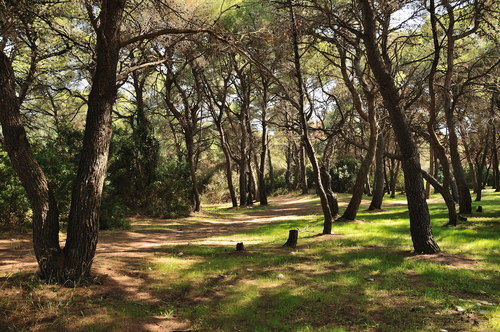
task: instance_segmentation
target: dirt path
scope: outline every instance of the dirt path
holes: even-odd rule
[[[118,299],[152,304],[161,303],[161,299],[157,298],[149,292],[147,282],[137,270],[141,263],[153,258],[156,248],[167,245],[197,244],[210,245],[229,245],[210,238],[259,227],[263,225],[280,221],[297,219],[320,211],[320,205],[310,197],[285,196],[270,199],[270,206],[264,209],[258,207],[243,214],[232,215],[230,210],[224,211],[220,217],[204,213],[200,213],[187,218],[174,220],[152,219],[133,219],[131,230],[125,231],[101,231],[93,268],[95,274],[101,277],[102,284],[88,290],[88,297],[103,297],[111,296]],[[32,247],[31,237],[25,234],[21,235],[4,234],[0,236],[0,278],[5,278],[21,271],[35,271],[37,267]],[[158,331],[181,330],[189,327],[189,322],[170,317],[156,316],[129,326],[129,331]],[[63,245],[64,234],[60,233],[61,245]]]
[[[191,243],[216,244],[206,240],[212,237],[250,229],[266,224],[284,220],[294,219],[320,211],[320,205],[312,203],[313,199],[309,198],[283,196],[270,199],[270,207],[261,210],[257,207],[255,211],[250,210],[249,213],[220,217],[202,213],[187,218],[174,220],[154,219],[133,219],[131,230],[127,231],[101,231],[96,257],[95,264],[104,258],[116,256],[123,256],[139,258],[150,254],[154,247],[166,245],[178,245]],[[31,236],[27,234],[13,235],[3,233],[0,237],[0,276],[13,273],[30,268],[37,268],[32,247]],[[62,246],[64,239],[64,234],[60,234]]]

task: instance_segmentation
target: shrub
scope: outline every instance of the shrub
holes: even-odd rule
[[[353,158],[342,158],[337,161],[334,166],[330,171],[332,182],[333,190],[336,192],[351,192],[355,182],[357,173],[360,166],[360,162]]]
[[[6,152],[0,151],[0,227],[4,228],[5,227],[9,228],[27,224],[30,222],[30,206],[25,191],[20,182],[15,172],[12,168]]]

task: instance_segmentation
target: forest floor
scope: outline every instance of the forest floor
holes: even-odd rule
[[[167,331],[178,330],[201,331],[400,331],[500,331],[500,260],[499,256],[500,194],[487,189],[481,203],[485,212],[474,214],[455,228],[446,227],[446,208],[435,194],[428,202],[433,220],[434,234],[443,251],[437,255],[412,255],[405,196],[384,200],[384,210],[372,212],[366,210],[369,198],[363,200],[357,222],[338,222],[333,225],[334,235],[318,236],[322,228],[319,201],[313,195],[272,197],[269,206],[231,209],[226,205],[206,206],[201,213],[177,220],[132,218],[130,230],[101,231],[94,267],[95,280],[92,284],[76,288],[43,284],[35,275],[36,266],[29,234],[0,233],[0,331]],[[299,243],[296,249],[282,248],[290,229],[299,229]],[[348,195],[339,195],[341,209],[347,205]],[[237,242],[244,242],[247,251],[235,252]]]

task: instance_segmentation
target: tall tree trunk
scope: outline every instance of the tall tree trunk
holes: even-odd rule
[[[455,46],[454,25],[455,23],[454,18],[453,7],[449,5],[448,1],[445,1],[445,7],[447,7],[448,17],[448,27],[446,31],[447,47],[446,61],[447,67],[443,86],[444,94],[444,105],[445,115],[449,136],[449,147],[453,172],[458,189],[459,201],[459,212],[465,214],[472,214],[472,201],[469,189],[461,162],[458,146],[458,139],[456,131],[455,114],[454,116],[456,100],[453,100],[452,87],[452,80],[454,68]]]
[[[481,201],[482,196],[483,182],[483,174],[484,168],[486,164],[486,159],[488,152],[489,131],[487,129],[487,133],[485,141],[484,149],[481,149],[477,156],[476,157],[476,165],[477,175],[478,187],[475,201]],[[485,178],[484,183],[486,182],[488,175],[486,175],[486,180]]]
[[[82,151],[73,190],[68,222],[68,227],[66,245],[64,249],[64,261],[66,273],[66,278],[76,282],[89,276],[98,240],[99,220],[99,211],[109,152],[109,148],[112,134],[112,109],[114,105],[117,91],[116,80],[120,46],[120,30],[122,16],[126,0],[116,0],[114,1],[103,1],[99,22],[96,33],[96,66],[92,81],[92,86],[89,96],[86,124],[84,134]]]
[[[440,251],[439,247],[433,238],[432,233],[429,212],[425,197],[423,180],[421,171],[418,148],[414,140],[406,118],[402,108],[399,93],[394,81],[383,60],[377,45],[377,41],[374,11],[369,0],[359,0],[364,31],[363,38],[366,49],[368,62],[378,84],[385,106],[389,113],[391,122],[402,154],[402,166],[405,177],[405,186],[408,204],[412,242],[416,253],[435,253]]]
[[[226,140],[225,134],[221,124],[217,124],[221,146],[225,157],[225,163],[226,177],[228,188],[230,195],[233,208],[238,206],[238,203],[232,177],[232,160],[231,153],[227,144],[228,144]]]
[[[291,190],[292,188],[292,184],[290,180],[291,176],[292,158],[292,152],[290,144],[288,144],[286,150],[286,156],[285,154],[286,164],[285,181],[287,188],[287,190]]]
[[[302,194],[307,194],[308,192],[308,185],[307,178],[306,165],[305,150],[304,143],[300,145],[299,155],[300,165],[300,182],[301,190]]]
[[[269,136],[268,138],[267,119],[268,95],[269,81],[262,77],[262,99],[261,122],[262,128],[261,141],[260,164],[257,164],[258,174],[258,179],[259,197],[260,205],[268,205],[267,194],[268,189],[266,183],[265,178],[266,158],[268,154]]]
[[[384,166],[384,173],[385,189],[386,193],[390,195],[391,193],[390,179],[389,178],[387,174],[387,170],[386,159],[384,156],[384,162],[383,160]]]
[[[291,0],[288,0],[288,6],[292,27],[292,35],[296,84],[298,95],[298,102],[295,104],[299,114],[300,122],[302,129],[302,139],[307,154],[312,165],[314,178],[316,186],[316,190],[320,198],[322,208],[324,216],[323,234],[331,234],[332,230],[332,215],[329,206],[327,197],[322,184],[320,173],[319,164],[316,157],[314,148],[309,137],[309,126],[308,126],[304,104],[305,93],[301,67],[301,62],[299,50],[299,39],[295,14]]]
[[[396,187],[400,166],[400,162],[399,160],[391,159],[390,178],[389,188],[390,192],[390,196],[391,198],[395,198],[396,192]]]
[[[469,175],[473,182],[473,192],[477,194],[478,182],[476,177],[477,175],[472,159],[472,157],[470,149],[466,139],[463,139],[462,143],[463,143],[465,153],[469,168]]]
[[[253,177],[251,174],[251,172],[248,172],[247,176],[248,182],[247,186],[248,190],[246,206],[252,206],[253,204],[253,183],[252,179]]]
[[[239,181],[240,201],[240,205],[241,207],[246,206],[247,202],[247,194],[248,196],[247,190],[247,176],[246,172],[247,172],[246,168],[247,164],[246,157],[243,157],[243,154],[241,154],[240,157],[241,158],[239,164]]]
[[[376,153],[375,158],[375,169],[374,184],[373,195],[369,210],[381,209],[384,195],[384,162],[385,144],[384,135],[381,129],[378,134],[377,141]]]
[[[268,146],[267,152],[268,154],[268,159],[267,157],[268,164],[268,168],[270,183],[268,190],[270,192],[272,192],[273,191],[275,187],[274,172],[271,156],[271,150],[269,146]],[[287,187],[289,183],[289,179],[287,185]],[[269,145],[269,141],[268,144]]]
[[[32,217],[33,229],[33,243],[35,255],[39,266],[41,278],[51,281],[59,281],[64,279],[64,258],[59,243],[59,214],[56,202],[45,175],[35,159],[29,143],[22,123],[20,109],[20,101],[16,95],[15,86],[15,76],[11,61],[0,48],[0,121],[4,138],[4,147],[8,154],[14,169],[18,175],[29,199],[33,213]]]
[[[249,173],[248,171],[249,182],[250,180],[248,187],[249,197],[250,195],[252,199],[250,200],[252,203],[253,205],[253,201],[257,196],[258,190],[256,181],[255,177],[254,172],[250,158],[248,158],[248,165]]]
[[[495,192],[500,192],[500,172],[498,154],[497,139],[496,122],[497,118],[495,115],[495,108],[497,103],[496,101],[498,98],[498,93],[493,93],[492,96],[491,107],[490,112],[491,110],[491,115],[492,139],[492,163],[494,179],[493,187],[495,190]]]
[[[450,191],[452,179],[451,173],[445,149],[440,142],[435,131],[436,120],[437,116],[436,107],[436,101],[435,84],[434,80],[440,56],[440,48],[441,48],[437,32],[437,20],[435,12],[434,0],[430,0],[430,6],[431,24],[433,35],[434,51],[434,57],[428,80],[428,84],[430,101],[429,106],[429,119],[427,123],[427,127],[430,137],[430,144],[434,150],[434,154],[439,161],[442,167],[444,180],[442,188],[440,188],[440,192],[444,199],[448,208],[449,224],[455,226],[457,222],[457,215],[453,197]]]
[[[342,219],[349,220],[355,220],[362,198],[366,181],[373,159],[375,152],[377,137],[377,126],[375,118],[375,109],[374,96],[367,96],[368,101],[370,132],[369,144],[368,149],[359,169],[357,174],[355,183],[352,192],[352,197],[347,207],[342,216]]]
[[[194,212],[199,212],[201,209],[201,205],[200,194],[198,189],[197,170],[194,153],[194,141],[192,133],[188,131],[185,134],[185,139],[187,150],[187,160],[190,171],[191,180],[192,184],[192,207]]]
[[[267,151],[267,144],[268,139],[267,134],[267,125],[262,124],[263,128],[260,158],[260,162],[258,174],[259,197],[260,205],[268,205],[267,194],[267,189],[265,181],[265,171]]]

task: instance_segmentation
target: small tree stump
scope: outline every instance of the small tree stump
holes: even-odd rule
[[[237,243],[236,247],[236,251],[245,251],[244,245],[242,241],[241,243]]]
[[[483,210],[482,206],[478,206],[476,212],[483,212]]]
[[[285,247],[296,248],[298,237],[298,230],[294,229],[296,230],[290,230],[289,232],[289,236],[287,242],[282,246]]]

